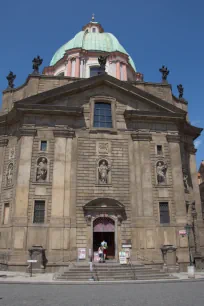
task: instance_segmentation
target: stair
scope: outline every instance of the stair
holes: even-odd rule
[[[93,263],[93,272],[90,272],[90,268],[88,263],[86,264],[80,264],[76,263],[69,266],[66,271],[60,274],[56,274],[55,279],[62,281],[89,281],[93,279],[96,281],[115,281],[138,280],[143,280],[166,279],[172,279],[174,278],[167,273],[160,271],[158,267],[152,268],[141,264],[127,265],[121,265],[118,263]]]

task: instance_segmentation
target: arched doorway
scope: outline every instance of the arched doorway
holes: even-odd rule
[[[108,246],[107,253],[107,257],[108,259],[112,259],[115,258],[115,221],[112,219],[108,217],[99,217],[93,221],[93,251],[96,252],[98,251],[99,245],[100,247],[102,241],[104,240],[107,242]]]

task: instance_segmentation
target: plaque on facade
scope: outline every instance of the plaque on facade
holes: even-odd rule
[[[78,258],[79,260],[83,260],[86,259],[86,248],[78,248]]]
[[[97,142],[97,154],[100,155],[106,155],[110,154],[110,142],[108,141],[101,141]]]

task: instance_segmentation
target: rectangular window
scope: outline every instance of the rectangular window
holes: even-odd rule
[[[170,223],[169,208],[168,202],[161,202],[159,203],[160,215],[160,223],[163,224],[168,224]]]
[[[99,75],[101,71],[99,66],[93,66],[91,67],[90,68],[90,77],[98,76]]]
[[[94,108],[94,127],[101,127],[108,128],[112,128],[112,119],[111,108],[111,104],[109,103],[96,102]]]
[[[10,207],[9,203],[5,203],[4,206],[3,222],[3,224],[8,224],[9,222]]]
[[[40,148],[41,151],[47,151],[47,141],[41,141]]]
[[[34,204],[34,214],[33,223],[44,223],[45,217],[45,201],[41,200],[36,200]]]
[[[157,155],[163,155],[162,145],[157,145]]]

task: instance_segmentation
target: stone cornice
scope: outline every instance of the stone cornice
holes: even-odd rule
[[[74,138],[75,136],[75,131],[71,129],[70,130],[62,129],[55,129],[57,130],[53,130],[54,137],[70,138]]]
[[[8,138],[2,137],[4,138],[0,138],[0,147],[7,146],[8,142]]]
[[[178,135],[167,135],[166,138],[168,142],[180,143],[181,139],[182,138]]]
[[[36,136],[37,132],[37,130],[33,128],[25,127],[20,127],[18,131],[20,136],[32,136],[32,137]]]
[[[125,110],[124,115],[125,118],[127,119],[136,120],[140,118],[141,119],[162,120],[184,120],[185,118],[185,114],[179,113],[163,112],[165,111],[157,112],[148,111],[130,110]]]
[[[152,135],[149,133],[132,133],[131,136],[133,141],[151,141],[152,139]]]
[[[193,142],[192,144],[190,143],[184,143],[184,147],[187,152],[191,154],[196,154],[197,150],[194,146]]]

